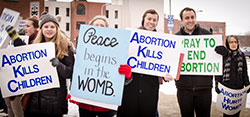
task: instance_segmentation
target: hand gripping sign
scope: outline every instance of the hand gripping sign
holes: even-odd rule
[[[10,41],[10,39],[6,31],[5,30],[5,29],[8,25],[13,26],[15,26],[17,22],[19,15],[19,13],[15,11],[11,10],[7,8],[5,8],[2,13],[0,19],[0,48],[6,48],[8,45]]]
[[[0,76],[1,80],[0,84],[3,97],[7,97],[32,92],[39,91],[47,89],[59,87],[58,75],[57,74],[56,68],[51,65],[50,59],[54,58],[55,56],[55,48],[53,43],[43,43],[41,44],[35,44],[17,47],[12,48],[0,49]]]

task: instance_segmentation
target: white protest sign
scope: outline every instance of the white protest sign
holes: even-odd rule
[[[222,75],[222,56],[216,53],[215,50],[214,50],[217,45],[222,45],[222,35],[197,35],[193,36],[179,36],[182,37],[182,41],[183,53],[185,54],[184,59],[182,65],[181,71],[181,75]]]
[[[2,13],[0,19],[0,48],[6,48],[8,46],[10,39],[8,35],[8,34],[5,29],[8,25],[15,26],[16,26],[17,21],[19,16],[19,13],[15,11],[11,10],[7,8],[5,8]]]
[[[29,38],[29,36],[19,36],[22,40],[23,41],[27,44],[28,44]],[[8,46],[9,47],[14,47],[14,43],[11,39]]]
[[[232,115],[235,114],[244,108],[245,108],[246,105],[247,91],[250,87],[250,85],[242,89],[238,90],[234,90],[226,87],[219,83],[218,86],[218,87],[220,90],[220,94],[217,95],[217,100],[216,105],[217,109],[224,113],[228,115]]]
[[[50,59],[54,58],[55,56],[55,48],[54,43],[43,43],[39,44],[33,44],[29,45],[10,48],[2,49],[0,49],[0,76],[1,80],[0,84],[3,97],[7,97],[27,93],[44,90],[47,89],[59,87],[58,75],[57,74],[56,68],[51,65]]]
[[[129,54],[127,62],[127,64],[131,66],[133,72],[141,73],[151,75],[164,77],[167,73],[171,75],[172,77],[176,78],[177,73],[178,69],[179,63],[181,44],[181,40],[178,36],[155,32],[136,29],[132,29],[131,31],[131,35],[129,41],[130,42],[129,49]]]

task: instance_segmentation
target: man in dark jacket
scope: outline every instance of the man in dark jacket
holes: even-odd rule
[[[194,117],[194,112],[196,113],[196,117],[210,117],[211,104],[212,92],[211,94],[212,84],[212,76],[196,75],[180,75],[180,79],[176,82],[177,92],[177,96],[180,109],[182,117]],[[211,34],[210,32],[202,28],[197,24],[196,23],[196,14],[194,10],[194,9],[186,7],[180,12],[180,16],[183,26],[180,30],[180,31],[175,34],[178,35],[207,35]]]

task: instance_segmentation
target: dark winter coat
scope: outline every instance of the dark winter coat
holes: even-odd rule
[[[67,114],[68,110],[68,102],[66,99],[67,94],[66,79],[69,78],[71,79],[72,77],[74,61],[74,54],[72,45],[69,45],[69,56],[65,56],[64,58],[58,60],[66,66],[66,68],[62,69],[59,67],[57,67],[58,76],[59,78],[60,88],[57,88],[49,89],[37,92],[31,93],[31,101],[29,106],[27,110],[28,113],[38,114],[59,115]],[[14,41],[14,46],[17,46],[26,45],[25,41],[24,43],[20,38]],[[44,39],[43,42],[45,42]]]
[[[70,48],[72,47],[69,47],[69,56],[65,56],[63,59],[59,59],[59,61],[65,65],[67,67],[64,69],[60,69],[58,66],[57,69],[60,84],[60,88],[57,88],[49,89],[37,92],[31,93],[31,103],[28,109],[28,112],[31,113],[53,114],[58,115],[67,114],[68,110],[68,102],[66,99],[67,94],[66,79],[69,78],[71,79],[72,77],[74,61],[74,55]]]
[[[117,117],[151,117],[155,116],[158,102],[159,85],[158,76],[153,76],[144,74],[136,73],[132,73],[132,78],[131,76],[132,81],[128,84],[124,86],[124,89],[122,101],[122,105],[118,108]],[[142,27],[141,27],[140,29],[146,29]]]
[[[176,82],[176,87],[179,89],[192,89],[192,90],[207,89],[212,88],[212,78],[213,78],[212,76],[198,75],[180,75],[179,81],[178,79]],[[202,28],[197,24],[196,26],[195,24],[195,29],[192,34],[187,33],[184,31],[184,27],[181,28],[179,32],[176,33],[176,35],[209,35],[212,33]]]
[[[230,49],[229,50],[229,45],[228,41],[229,41],[227,38],[226,43],[227,51],[225,55],[224,57],[223,55],[223,66],[225,66],[225,62],[229,56],[230,57],[233,59],[230,62],[230,66],[229,79],[231,79],[227,81],[223,81],[223,76],[217,76],[215,77],[216,83],[216,89],[218,86],[218,82],[219,82],[225,86],[232,89],[241,89],[245,87],[243,86],[248,86],[250,83],[249,84],[249,79],[247,70],[247,66],[246,59],[244,53],[240,51],[241,54],[236,55],[240,57],[242,57],[243,66],[242,67],[242,73],[239,73],[237,69],[238,69],[238,63],[237,58],[232,57],[232,53]],[[239,43],[236,51],[239,51]],[[223,75],[225,75],[224,73]]]

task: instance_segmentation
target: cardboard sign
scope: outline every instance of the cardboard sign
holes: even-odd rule
[[[164,33],[160,33],[149,31],[134,29],[131,30],[131,35],[129,40],[130,44],[129,49],[129,56],[127,62],[127,64],[131,66],[133,72],[151,75],[164,77],[166,74],[170,74],[172,77],[176,78],[179,64],[180,54],[181,44],[181,40],[178,36],[165,34]]]
[[[81,25],[79,34],[76,54],[76,58],[74,68],[72,84],[70,94],[74,97],[85,99],[82,103],[86,103],[92,105],[96,105],[102,107],[111,109],[116,110],[119,105],[121,105],[121,101],[123,92],[124,82],[124,75],[119,75],[118,70],[120,64],[126,64],[126,60],[128,53],[128,35],[130,35],[130,31],[126,30],[121,30],[117,29],[100,27],[85,25]],[[102,102],[98,104],[92,101],[97,102]],[[113,106],[106,106],[111,105]]]
[[[220,90],[220,94],[217,95],[217,97],[216,108],[222,112],[228,115],[232,115],[235,114],[244,108],[245,108],[246,105],[247,91],[250,87],[250,85],[242,89],[238,90],[234,90],[226,87],[219,83],[218,86],[218,87]]]
[[[29,38],[29,36],[19,36],[22,40],[24,42],[27,44],[28,44]],[[14,47],[14,43],[11,39],[8,46],[9,47]]]
[[[215,47],[218,45],[222,45],[222,35],[198,35],[194,36],[179,36],[182,37],[182,48],[184,55],[185,53],[184,59],[182,65],[181,71],[181,75],[222,75],[222,67],[223,65],[222,60],[222,56],[216,53],[215,51]]]
[[[19,12],[14,11],[7,8],[5,8],[2,13],[0,19],[0,48],[6,48],[8,46],[10,39],[7,32],[6,32],[5,28],[9,25],[14,26],[14,28],[17,24],[17,21],[19,16]]]
[[[41,44],[34,44],[23,46],[4,49],[0,49],[0,76],[1,80],[0,84],[3,97],[7,97],[27,93],[39,91],[52,88],[60,87],[59,84],[57,72],[55,66],[54,68],[49,60],[55,57],[55,50],[54,43],[43,43]]]

